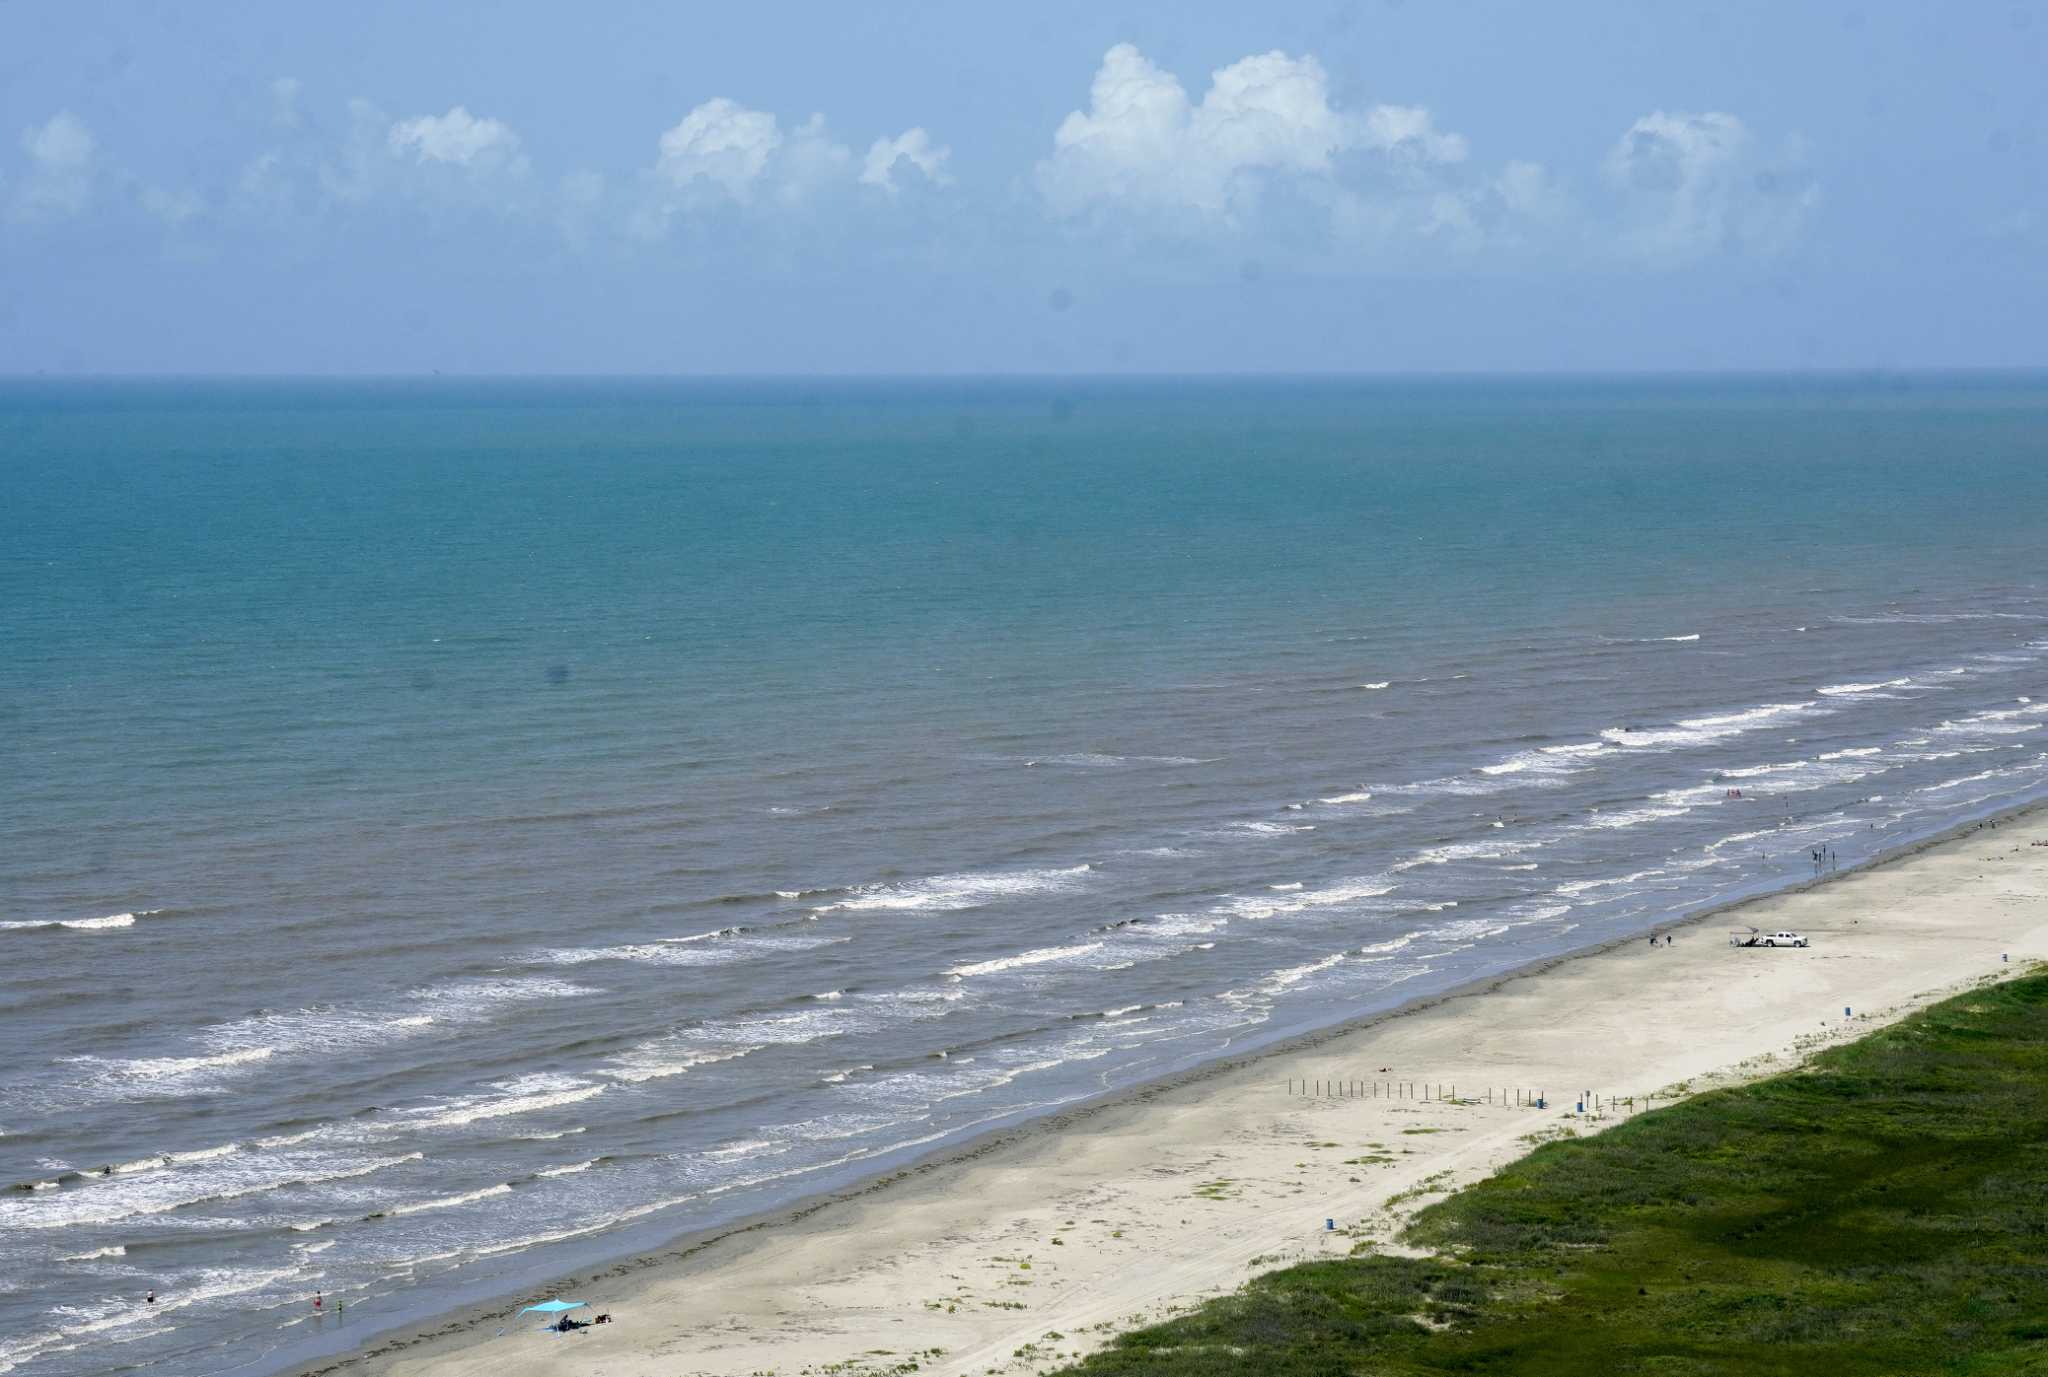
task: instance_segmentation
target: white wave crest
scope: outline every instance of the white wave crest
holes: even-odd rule
[[[550,1141],[581,1134],[587,1132],[587,1127],[579,1126],[559,1131],[518,1135],[521,1141]]]
[[[2048,713],[2048,703],[2023,705],[2015,708],[1986,710],[1957,719],[1944,721],[1934,731],[1946,735],[2017,735],[2039,731],[2044,724],[2039,721],[2026,721],[2021,719],[2036,718]]]
[[[458,1097],[399,1112],[394,1121],[415,1129],[435,1129],[456,1127],[485,1119],[532,1113],[583,1101],[604,1092],[606,1086],[557,1073],[538,1073],[490,1085],[493,1093]]]
[[[0,930],[31,930],[56,928],[83,931],[98,931],[122,929],[133,926],[138,918],[160,910],[145,910],[133,913],[127,912],[89,919],[61,919],[0,921]]]
[[[687,1052],[677,1056],[671,1043],[658,1042],[627,1050],[601,1069],[602,1073],[618,1081],[635,1084],[684,1074],[701,1066],[737,1059],[767,1044],[760,1044],[727,1050]]]
[[[169,1168],[187,1164],[216,1160],[243,1150],[241,1144],[232,1142],[208,1148],[165,1153],[114,1165],[110,1171],[116,1175]]]
[[[591,1159],[582,1162],[538,1169],[534,1175],[542,1178],[552,1178],[578,1174],[589,1170],[597,1165],[598,1159]]]
[[[1040,948],[1001,958],[958,966],[946,971],[949,976],[962,979],[992,974],[1019,968],[1068,961],[1100,950],[1104,945],[1101,941],[1071,946]]]
[[[1993,769],[1946,781],[1917,789],[1913,792],[1924,794],[1941,792],[2007,775],[2013,771]]]
[[[1681,805],[1652,806],[1595,814],[1579,830],[1606,830],[1628,828],[1680,816],[1692,811],[1690,807]]]
[[[1492,794],[1514,787],[1516,782],[1511,779],[1475,778],[1469,775],[1432,778],[1403,784],[1373,786],[1376,792],[1401,796],[1432,795],[1471,796]]]
[[[1303,889],[1287,892],[1283,898],[1271,894],[1236,896],[1217,906],[1215,911],[1236,918],[1257,920],[1322,908],[1360,903],[1386,894],[1394,888],[1393,883],[1381,877],[1366,877],[1312,890]]]
[[[397,1217],[428,1211],[451,1208],[479,1200],[511,1193],[512,1187],[508,1184],[500,1184],[452,1196],[431,1199],[388,1207],[379,1213],[386,1216]]]
[[[72,1190],[0,1198],[0,1229],[44,1229],[103,1225],[136,1218],[165,1214],[195,1205],[240,1199],[294,1186],[332,1182],[366,1176],[421,1158],[419,1152],[383,1158],[324,1152],[284,1152],[245,1161],[231,1160],[187,1173],[156,1173],[93,1179]]]
[[[1499,840],[1453,843],[1426,849],[1411,857],[1395,863],[1390,869],[1398,873],[1426,865],[1441,865],[1468,860],[1494,860],[1518,855],[1548,845],[1544,840],[1529,839],[1525,840]]]
[[[1605,742],[1596,741],[1537,748],[1515,753],[1493,764],[1479,767],[1479,772],[1486,775],[1531,774],[1545,776],[1581,773],[1585,767],[1577,762],[1609,749]]]
[[[1682,719],[1670,727],[1636,728],[1610,728],[1599,733],[1604,740],[1631,749],[1654,747],[1677,748],[1709,743],[1780,723],[1786,719],[1814,709],[1813,703],[1767,704],[1738,712]]]
[[[1093,868],[1089,863],[1067,868],[965,873],[935,876],[902,884],[869,886],[856,890],[851,897],[820,911],[852,910],[946,911],[964,909],[1033,894],[1068,891],[1078,886]]]
[[[709,948],[680,945],[695,940],[686,938],[647,943],[585,948],[546,948],[531,953],[525,958],[528,962],[576,965],[604,961],[629,961],[660,965],[689,966],[729,964],[747,959],[748,953],[732,948]]]
[[[1446,924],[1429,930],[1425,936],[1443,941],[1470,943],[1508,931],[1514,925],[1497,919],[1475,918]],[[1550,912],[1550,917],[1568,910],[1568,906],[1554,907]]]
[[[459,981],[410,991],[404,1003],[381,1007],[317,1007],[259,1014],[206,1028],[195,1037],[201,1048],[188,1055],[121,1058],[86,1056],[63,1059],[88,1073],[76,1092],[97,1100],[201,1092],[216,1088],[216,1082],[253,1070],[274,1059],[373,1047],[420,1035],[443,1024],[464,1024],[488,1019],[509,1003],[588,994],[590,990],[550,976]]]
[[[257,1047],[213,1054],[182,1057],[133,1058],[103,1058],[95,1056],[76,1056],[62,1059],[73,1064],[103,1068],[104,1076],[145,1081],[180,1079],[252,1065],[275,1056],[275,1048]]]
[[[1630,884],[1664,875],[1665,871],[1659,868],[1653,868],[1618,876],[1598,878],[1564,883],[1555,886],[1552,892],[1566,896],[1575,896],[1596,889]]]
[[[1339,965],[1350,956],[1350,952],[1338,952],[1316,961],[1274,971],[1253,985],[1243,989],[1224,992],[1219,998],[1234,1004],[1269,1001],[1315,975]]]
[[[1540,922],[1553,920],[1570,912],[1573,906],[1569,904],[1553,904],[1551,905],[1539,905],[1525,911],[1517,911],[1514,916],[1527,922]]]

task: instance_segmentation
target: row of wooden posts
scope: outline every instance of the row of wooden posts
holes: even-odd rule
[[[1458,1098],[1455,1084],[1339,1079],[1289,1080],[1289,1094],[1323,1098],[1413,1099],[1425,1101],[1454,1101]],[[1540,1091],[1498,1088],[1499,1103],[1534,1104],[1543,1096]],[[1489,1087],[1482,1102],[1493,1103],[1497,1088]]]
[[[1516,1087],[1485,1087],[1460,1099],[1456,1085],[1444,1083],[1339,1079],[1289,1079],[1289,1094],[1317,1098],[1414,1100],[1527,1107],[1549,1107],[1547,1092]],[[1612,1096],[1587,1091],[1579,1093],[1569,1104],[1579,1113],[1630,1112],[1649,1106],[1652,1096]]]

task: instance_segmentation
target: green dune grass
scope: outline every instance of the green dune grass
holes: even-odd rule
[[[2048,1375],[2048,974],[2036,972],[1955,998],[1771,1080],[1703,1095],[1582,1140],[1554,1142],[1416,1216],[1408,1240],[1435,1253],[1425,1260],[1365,1255],[1277,1270],[1181,1318],[1131,1333],[1068,1371],[1093,1377],[1138,1373],[1327,1377],[1354,1374],[1780,1374],[1819,1377],[1914,1373]]]

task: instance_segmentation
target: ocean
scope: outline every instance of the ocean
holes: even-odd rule
[[[1808,379],[135,382],[0,383],[0,1370],[25,1377],[274,1372],[403,1323],[865,1177],[993,1127],[1815,875],[1816,850],[1839,866],[2048,791],[2048,378],[1894,376]]]

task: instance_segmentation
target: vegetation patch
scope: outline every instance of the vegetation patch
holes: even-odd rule
[[[1140,1373],[1186,1377],[1476,1373],[1553,1377],[1608,1373],[1871,1377],[1903,1373],[1990,1377],[2048,1374],[2048,976],[2037,973],[1936,1006],[1894,1027],[1819,1054],[1807,1069],[1645,1113],[1596,1137],[1548,1142],[1494,1176],[1422,1210],[1405,1237],[1433,1257],[1369,1255],[1303,1264],[1254,1278],[1239,1291],[1168,1322],[1127,1334],[1067,1372],[1095,1377]]]
[[[1396,1207],[1431,1193],[1442,1191],[1451,1176],[1450,1171],[1436,1173],[1425,1178],[1410,1189],[1389,1196],[1386,1203],[1390,1207]]]

